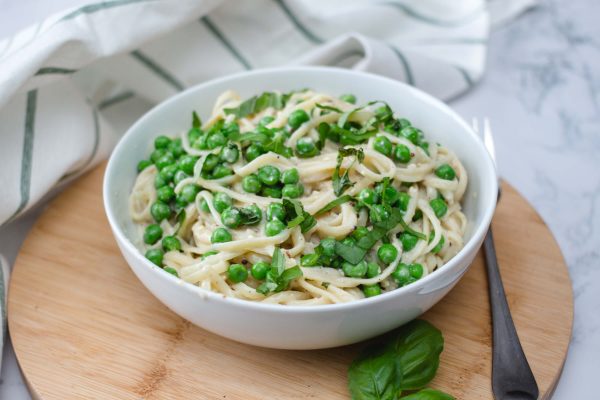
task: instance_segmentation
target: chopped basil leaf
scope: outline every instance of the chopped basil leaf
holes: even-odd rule
[[[236,118],[241,118],[255,114],[267,108],[272,107],[276,109],[282,109],[285,105],[284,95],[272,92],[265,92],[258,96],[254,96],[243,102],[237,107],[233,108],[225,108],[224,113],[228,115],[232,114],[236,116]]]
[[[338,152],[336,168],[332,177],[332,183],[335,195],[337,196],[341,196],[343,192],[355,184],[349,180],[349,172],[353,165],[357,159],[361,164],[364,159],[364,153],[362,149],[350,148],[341,148]],[[355,159],[342,176],[340,176],[340,169],[344,158],[350,156],[355,156]]]
[[[196,129],[200,129],[201,125],[201,121],[196,111],[193,111],[192,118],[192,127]]]
[[[339,113],[343,113],[343,111],[338,108],[332,106],[324,105],[317,103],[316,102],[316,107],[324,110],[331,111]]]

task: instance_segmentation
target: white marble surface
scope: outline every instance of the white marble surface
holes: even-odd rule
[[[467,119],[489,116],[495,133],[500,173],[534,205],[554,233],[568,263],[575,295],[575,319],[573,337],[563,375],[553,398],[557,400],[593,399],[600,370],[600,271],[597,264],[600,257],[600,67],[600,3],[596,0],[545,0],[536,8],[493,34],[490,47],[488,71],[483,81],[469,93],[451,103]],[[30,398],[21,378],[12,348],[9,344],[5,349],[0,381],[0,399],[22,400]],[[10,20],[2,18],[0,37],[64,6],[78,4],[82,0],[65,0],[54,2],[26,1],[19,2],[37,5],[32,12]],[[0,251],[12,262],[24,236],[36,217],[37,212],[0,231]],[[0,8],[6,16],[10,10],[15,16],[15,0],[0,0]]]

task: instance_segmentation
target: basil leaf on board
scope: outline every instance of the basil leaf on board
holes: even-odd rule
[[[344,195],[330,202],[323,207],[314,214],[316,216],[331,210],[332,209],[345,203],[352,200],[353,198],[352,196],[348,195]]]
[[[432,380],[436,373],[439,366],[439,360],[444,344],[443,338],[441,332],[427,321],[423,320],[417,319],[401,327],[391,347],[395,352],[399,360],[401,367],[401,390],[415,390],[423,388]]]
[[[454,400],[456,399],[452,396],[443,392],[428,388],[427,388],[420,391],[400,398],[402,400]]]
[[[233,108],[226,108],[223,110],[226,115],[232,114],[236,116],[236,118],[242,118],[260,112],[267,108],[272,107],[276,109],[281,109],[285,106],[284,96],[278,93],[270,92],[265,92],[258,96],[254,96],[243,102],[237,107]]]
[[[384,351],[374,348],[366,348],[351,364],[348,370],[348,386],[352,400],[397,400],[400,390],[401,380],[399,363],[395,353],[391,351]]]
[[[196,129],[200,129],[201,127],[201,120],[196,112],[197,111],[193,111],[192,118],[192,127]]]

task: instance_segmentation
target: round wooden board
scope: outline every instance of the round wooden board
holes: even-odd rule
[[[41,399],[288,399],[307,398],[348,399],[345,371],[361,345],[316,351],[286,351],[258,348],[229,341],[192,325],[167,309],[142,286],[121,256],[111,233],[103,210],[101,188],[104,165],[82,178],[53,201],[37,222],[22,247],[13,272],[9,292],[9,329],[19,363],[34,395]],[[514,189],[504,184],[504,193],[493,222],[493,226],[502,275],[516,327],[540,388],[541,398],[548,398],[560,374],[570,339],[573,314],[571,283],[560,251],[550,232],[538,215]],[[451,393],[458,399],[491,399],[491,331],[487,290],[483,259],[480,253],[471,268],[450,294],[423,316],[443,331],[445,346],[438,374],[429,386]]]

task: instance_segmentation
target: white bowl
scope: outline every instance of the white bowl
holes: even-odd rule
[[[399,82],[379,76],[348,70],[320,67],[294,67],[251,71],[214,80],[191,88],[156,106],[132,126],[116,146],[106,169],[103,192],[106,213],[121,252],[134,272],[151,293],[176,313],[206,330],[237,341],[264,347],[287,349],[316,349],[345,345],[371,338],[408,322],[426,311],[446,295],[468,269],[482,242],[496,206],[497,184],[494,166],[482,143],[467,123],[442,102],[418,90]],[[244,98],[270,90],[287,91],[306,87],[334,95],[354,93],[360,101],[383,100],[395,111],[423,130],[428,138],[441,143],[456,153],[469,174],[469,183],[463,202],[464,211],[469,221],[464,248],[443,267],[411,285],[371,298],[343,304],[313,306],[289,306],[262,304],[223,296],[186,283],[163,271],[147,260],[136,246],[141,240],[128,214],[128,197],[136,176],[136,163],[148,157],[155,137],[162,134],[171,135],[189,128],[192,110],[197,110],[201,117],[206,118],[219,94],[228,89],[236,90]]]

